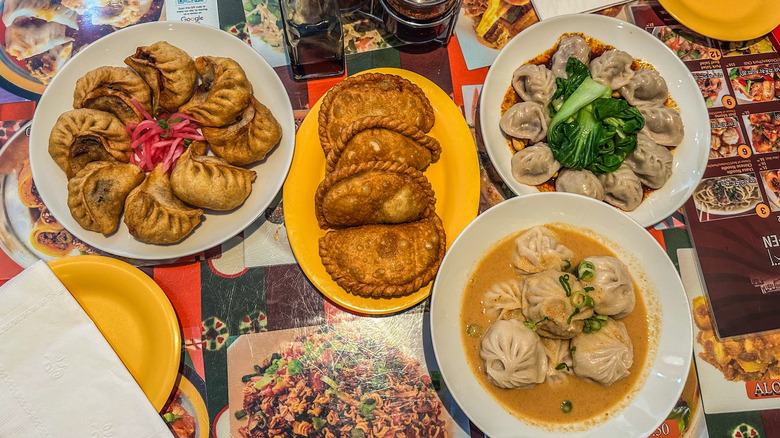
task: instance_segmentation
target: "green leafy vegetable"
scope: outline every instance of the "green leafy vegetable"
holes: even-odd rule
[[[287,371],[290,376],[293,376],[299,374],[303,371],[303,365],[301,361],[296,359],[295,359],[291,361],[290,361],[287,366]]]
[[[182,418],[182,416],[169,412],[164,414],[163,413],[163,418],[166,423],[171,423]]]
[[[324,419],[317,417],[313,417],[312,420],[312,424],[315,430],[319,431],[320,430],[327,425],[327,421]]]
[[[368,398],[366,397],[360,402],[359,409],[363,417],[370,421],[374,419],[375,415],[374,416],[373,411],[376,407],[376,400],[372,398]]]

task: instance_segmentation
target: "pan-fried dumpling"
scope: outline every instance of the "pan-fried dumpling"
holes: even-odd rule
[[[582,37],[576,36],[569,36],[561,39],[556,52],[552,57],[551,70],[555,77],[568,78],[566,71],[566,66],[569,58],[573,57],[577,59],[587,66],[590,63],[591,49],[588,43]]]
[[[142,169],[137,165],[112,161],[97,161],[88,164],[72,178],[67,182],[68,198],[67,203],[73,217],[83,228],[107,235],[115,231],[118,225],[122,209],[129,193],[144,180],[145,175]]]
[[[552,269],[525,276],[522,285],[523,313],[527,322],[535,324],[537,333],[542,336],[557,339],[570,339],[583,331],[584,320],[593,315],[593,308],[585,306],[577,310],[572,303],[572,298],[568,295],[563,283],[568,282],[571,292],[584,290],[583,288],[574,276]]]
[[[526,274],[540,272],[549,269],[564,269],[570,262],[574,256],[573,252],[565,246],[559,242],[557,237],[554,232],[543,226],[537,226],[527,230],[515,239],[515,245],[516,251],[512,261],[514,267],[521,273]]]
[[[630,54],[616,49],[612,49],[605,52],[600,56],[591,60],[590,69],[593,79],[601,84],[614,90],[618,89],[629,84],[634,75],[632,68],[633,59]]]
[[[241,205],[251,193],[252,183],[256,177],[255,171],[233,166],[222,158],[206,155],[206,142],[193,142],[179,158],[171,171],[170,180],[171,186],[175,195],[184,202],[197,207],[223,211],[232,209]]]
[[[502,116],[499,123],[500,128],[508,135],[516,138],[527,139],[534,143],[540,142],[546,138],[550,119],[549,112],[546,108],[535,102],[520,102],[509,108]]]
[[[48,51],[53,48],[75,40],[66,35],[66,26],[59,23],[31,19],[29,20],[19,20],[6,28],[5,39],[5,49],[8,54],[18,59],[25,59]]]
[[[112,114],[96,110],[83,108],[68,111],[60,115],[50,133],[48,149],[50,156],[66,174],[67,178],[71,178],[88,163],[94,161],[109,161],[113,160],[128,162],[131,154],[130,139],[121,121]]]
[[[221,127],[203,127],[202,132],[215,155],[219,156],[231,164],[240,166],[264,159],[269,152],[278,144],[282,134],[282,128],[269,109],[250,95],[250,103],[242,112],[239,119],[235,123]]]
[[[74,248],[75,243],[73,236],[56,221],[48,221],[42,210],[41,216],[36,221],[33,226],[30,235],[30,243],[34,249],[50,256],[57,257],[62,257],[68,255]]]
[[[523,318],[522,311],[521,282],[516,279],[510,279],[496,283],[489,289],[485,293],[483,301],[485,305],[485,314],[492,320]]]
[[[135,98],[141,106],[148,112],[152,112],[151,90],[144,80],[129,68],[104,66],[93,70],[78,79],[74,91],[73,108],[89,108],[109,112],[117,116],[124,124],[138,123],[145,118],[130,100]]]
[[[152,0],[128,0],[114,1],[109,0],[107,5],[103,7],[95,8],[91,14],[91,20],[93,25],[107,25],[120,28],[137,23],[149,10],[152,4]]]
[[[604,188],[599,180],[590,170],[584,169],[577,170],[567,169],[563,169],[559,174],[555,182],[555,187],[556,191],[578,194],[596,199],[601,201],[605,198]]]
[[[676,146],[680,144],[684,136],[684,128],[680,114],[675,110],[664,105],[654,104],[645,104],[636,106],[645,119],[645,124],[640,133],[645,134],[658,144],[666,146]]]
[[[637,146],[635,150],[626,156],[625,161],[644,185],[656,189],[662,187],[671,176],[672,171],[673,157],[672,153],[666,147],[658,145],[648,137],[642,134],[637,135]]]
[[[252,92],[252,85],[247,78],[243,68],[234,60],[230,58],[205,56],[196,58],[195,64],[197,71],[201,78],[201,83],[190,100],[178,109],[179,111],[192,116],[204,126],[217,127],[234,123],[249,103]]]
[[[195,62],[185,51],[164,41],[160,41],[148,46],[137,47],[136,53],[126,58],[124,62],[138,73],[150,86],[154,97],[154,104],[160,106],[169,112],[174,112],[182,105],[189,100],[195,91],[197,76]]]
[[[635,297],[633,281],[626,265],[617,258],[609,256],[589,256],[582,261],[592,263],[594,268],[593,278],[588,280],[580,279],[582,286],[595,288],[588,294],[594,299],[594,311],[601,315],[608,315],[618,319],[625,317],[635,308]]]
[[[555,77],[550,70],[543,65],[526,64],[516,69],[513,74],[512,85],[517,94],[526,102],[531,101],[536,102],[546,107],[550,102],[556,90],[556,86]]]
[[[329,231],[319,242],[319,253],[326,270],[336,283],[350,293],[368,297],[391,297],[407,295],[418,290],[433,279],[444,256],[446,245],[446,236],[440,219],[434,212],[431,216],[416,222],[388,225],[368,225]]]
[[[10,27],[15,20],[23,18],[37,18],[41,20],[63,24],[73,29],[78,30],[78,14],[74,11],[57,2],[50,0],[5,0],[3,6],[2,20],[6,27]]]
[[[175,196],[172,190],[168,173],[163,171],[160,163],[153,171],[149,173],[141,184],[130,192],[125,202],[124,221],[131,235],[143,242],[157,244],[168,244],[177,242],[188,236],[201,220],[202,210],[190,208]]]
[[[599,181],[601,182],[605,192],[605,196],[604,200],[610,204],[626,211],[632,211],[637,208],[643,199],[644,193],[641,181],[637,175],[633,172],[628,164],[624,161],[618,169],[613,172],[605,173],[598,176]]]
[[[627,100],[630,104],[634,106],[645,103],[649,103],[664,104],[669,96],[669,90],[666,82],[657,70],[645,68],[636,71],[630,81],[624,86],[619,89],[620,95]]]
[[[480,356],[484,362],[486,375],[492,383],[502,388],[529,388],[541,383],[545,380],[548,363],[545,349],[539,336],[532,330],[517,320],[502,320],[494,322],[487,330],[480,341]]]
[[[569,375],[573,374],[572,368],[573,362],[569,340],[544,338],[540,338],[543,344],[547,355],[548,361],[546,380],[547,383],[553,385],[560,384],[566,381]]]
[[[352,165],[329,174],[320,184],[315,194],[315,214],[321,229],[382,223],[395,224],[413,221],[428,216],[435,208],[435,196],[430,184],[422,172],[400,163],[387,161],[383,162],[374,161]]]
[[[623,323],[608,317],[606,325],[603,325],[596,333],[582,333],[571,340],[574,374],[581,378],[597,382],[605,386],[609,386],[618,381],[628,376],[630,368],[633,363],[633,349],[630,337]]]
[[[441,147],[438,141],[412,125],[392,117],[382,116],[369,116],[355,121],[345,128],[340,137],[327,156],[326,171],[331,172],[336,169],[367,161],[393,161],[406,164],[423,172],[432,163],[438,161],[441,153]]]
[[[31,76],[46,84],[57,74],[65,63],[70,59],[73,49],[73,42],[69,42],[52,48],[40,56],[27,59],[25,63]]]
[[[512,174],[518,182],[529,185],[536,185],[541,184],[548,180],[560,169],[561,165],[554,157],[550,148],[546,143],[540,142],[531,146],[527,146],[513,155],[511,162],[511,166]]]

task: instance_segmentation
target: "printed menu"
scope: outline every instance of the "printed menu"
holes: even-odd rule
[[[780,232],[780,49],[780,45],[772,34],[745,42],[730,42],[714,40],[696,33],[680,25],[660,7],[640,6],[630,8],[635,24],[651,33],[676,53],[693,75],[708,109],[711,131],[709,159],[703,178],[684,207],[688,221],[688,229],[699,259],[714,325],[721,339],[780,329]]]

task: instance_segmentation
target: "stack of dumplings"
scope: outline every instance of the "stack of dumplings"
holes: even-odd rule
[[[436,198],[430,183],[423,172],[440,158],[441,148],[439,141],[425,134],[434,126],[434,109],[421,89],[407,80],[395,75],[369,73],[348,78],[336,85],[324,96],[318,117],[320,142],[326,157],[326,174],[315,194],[315,215],[321,229],[331,229],[319,240],[319,252],[325,268],[334,281],[348,292],[364,297],[389,298],[407,295],[420,289],[434,278],[446,250],[446,237],[441,220],[435,211]]]
[[[75,221],[85,229],[109,235],[116,231],[123,213],[130,234],[142,242],[154,244],[173,244],[187,237],[201,222],[204,210],[229,211],[240,207],[250,195],[257,172],[241,167],[261,160],[280,142],[282,130],[272,113],[254,97],[252,86],[241,66],[231,58],[203,56],[193,60],[185,51],[164,41],[140,47],[124,61],[129,67],[102,66],[89,72],[77,81],[74,92],[73,110],[61,114],[50,133],[48,149],[50,156],[67,176],[68,206]],[[133,152],[130,134],[132,126],[145,120],[145,114],[156,115],[158,108],[169,114],[178,112],[190,116],[200,124],[205,141],[192,141],[167,172],[159,162],[147,176],[140,166],[130,163]]]

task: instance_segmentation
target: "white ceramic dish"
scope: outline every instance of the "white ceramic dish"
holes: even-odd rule
[[[560,36],[566,33],[582,33],[646,61],[655,66],[667,83],[672,97],[678,105],[683,119],[685,134],[682,144],[674,149],[673,175],[662,188],[651,193],[635,211],[625,213],[645,227],[651,226],[666,218],[685,203],[701,178],[707,163],[710,139],[710,128],[707,110],[697,84],[684,64],[662,43],[647,32],[631,24],[606,16],[587,14],[576,14],[548,19],[533,25],[516,36],[505,46],[488,72],[480,98],[480,121],[482,137],[489,156],[503,180],[514,193],[521,195],[539,192],[537,188],[516,182],[511,173],[512,152],[499,126],[502,99],[511,85],[512,73],[518,67],[554,46]]]
[[[607,245],[628,265],[634,279],[639,282],[649,315],[654,308],[656,313],[650,315],[649,336],[657,336],[657,351],[648,353],[643,372],[646,379],[627,407],[610,415],[610,419],[593,427],[575,432],[566,432],[566,436],[585,437],[649,436],[665,419],[679,398],[687,378],[692,356],[692,321],[689,306],[679,275],[664,250],[647,231],[619,211],[604,203],[578,195],[563,193],[537,193],[510,199],[501,203],[479,216],[459,235],[445,256],[433,286],[430,316],[433,348],[443,376],[454,398],[470,419],[491,438],[510,437],[558,437],[563,435],[562,430],[549,430],[522,421],[510,414],[481,386],[468,363],[462,341],[460,314],[464,289],[469,277],[481,259],[500,240],[514,233],[538,225],[552,223],[591,231],[611,241]]]
[[[90,45],[68,62],[43,93],[33,120],[30,142],[30,163],[35,183],[44,202],[55,217],[68,231],[91,246],[115,255],[145,260],[169,259],[191,255],[218,245],[240,233],[264,211],[280,190],[290,167],[294,148],[295,129],[292,108],[286,91],[279,77],[263,58],[243,41],[223,31],[203,25],[172,22],[157,22],[133,26],[111,34]],[[138,46],[147,45],[164,40],[187,52],[193,58],[205,55],[232,57],[242,66],[253,85],[255,97],[270,109],[281,125],[283,133],[281,141],[265,160],[247,166],[258,173],[251,194],[242,206],[229,212],[206,211],[201,224],[185,239],[175,244],[165,245],[154,245],[141,242],[130,235],[126,226],[121,219],[117,231],[108,236],[84,229],[72,218],[67,203],[67,180],[64,173],[48,155],[48,140],[50,132],[60,114],[72,108],[73,92],[76,81],[87,72],[104,65],[125,66],[122,60],[135,52]]]

